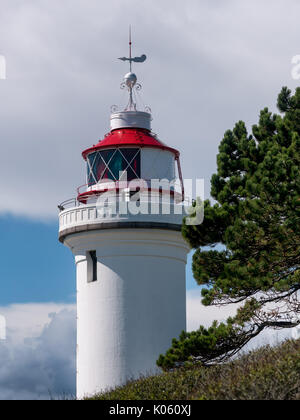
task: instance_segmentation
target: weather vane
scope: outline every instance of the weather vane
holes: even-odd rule
[[[147,57],[146,56],[145,54],[144,54],[139,57],[132,57],[132,49],[131,30],[131,25],[129,28],[129,57],[120,57],[119,60],[125,61],[129,61],[130,65],[130,72],[132,72],[132,62],[139,63],[141,63],[145,61]]]
[[[125,61],[129,61],[130,67],[130,72],[125,75],[124,77],[124,81],[121,85],[122,90],[123,89],[127,87],[127,88],[129,92],[129,102],[126,108],[125,107],[125,111],[136,111],[136,103],[134,102],[133,93],[134,87],[138,92],[141,88],[141,84],[137,83],[137,76],[133,73],[132,72],[132,63],[140,63],[144,62],[147,58],[145,54],[144,54],[139,57],[132,57],[132,50],[131,29],[131,25],[129,28],[129,57],[120,57],[119,60]],[[115,111],[115,106],[113,108]]]

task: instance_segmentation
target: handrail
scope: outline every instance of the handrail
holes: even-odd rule
[[[91,202],[90,204],[95,204],[95,202],[91,203],[93,198],[95,199],[96,197],[101,196],[101,192],[98,193],[100,194],[94,194],[93,196],[87,195],[86,197],[82,196],[81,195],[80,201],[76,198],[72,198],[68,200],[66,200],[60,204],[58,206],[59,211],[62,212],[68,209],[73,208],[85,207],[88,203],[90,200]],[[184,201],[180,202],[182,205],[187,206],[191,206],[193,202],[193,200],[188,197],[185,197]],[[112,203],[105,201],[105,202],[101,204],[105,207],[110,207],[108,206]],[[149,203],[149,200],[141,200],[142,203]],[[117,195],[116,193],[115,197],[119,197],[118,193]]]
[[[113,185],[112,192],[115,191],[117,196],[119,196],[119,190],[127,188],[126,185],[131,186],[135,183],[137,188],[139,186],[139,182],[145,182],[149,186],[153,180],[135,179],[131,181],[119,181],[105,180],[105,182],[100,182],[97,184],[90,186],[87,184],[82,185],[77,188],[77,198],[73,198],[66,200],[57,206],[60,212],[62,212],[67,208],[76,207],[80,207],[85,205],[108,190],[107,186],[111,184]],[[180,202],[184,205],[191,205],[193,201],[186,197],[183,196],[183,186],[180,179],[178,182],[173,182],[174,189],[170,190],[170,192],[180,198],[178,202]],[[88,187],[94,187],[95,190],[89,190]],[[101,190],[101,185],[102,183],[103,189]],[[82,193],[81,190],[84,188],[85,189]],[[156,190],[160,192],[162,190]],[[96,189],[97,187],[100,189]]]

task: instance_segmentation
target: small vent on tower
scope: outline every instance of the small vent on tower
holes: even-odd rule
[[[96,251],[88,251],[87,254],[87,279],[88,283],[96,282],[97,280],[97,256]]]

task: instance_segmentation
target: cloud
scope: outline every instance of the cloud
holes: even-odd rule
[[[7,58],[7,80],[0,82],[1,97],[0,110],[1,142],[0,187],[1,192],[0,211],[42,219],[55,218],[57,203],[76,195],[76,187],[85,183],[85,166],[80,152],[95,143],[109,130],[109,106],[123,101],[118,86],[128,67],[115,58],[126,54],[128,25],[133,24],[134,54],[147,53],[148,61],[135,69],[143,86],[143,100],[153,108],[153,128],[166,143],[181,150],[184,176],[188,178],[204,177],[206,181],[206,195],[209,196],[209,180],[215,169],[218,145],[226,129],[231,128],[237,120],[244,119],[249,126],[256,121],[259,110],[267,105],[274,107],[277,94],[282,85],[296,86],[297,82],[291,78],[291,57],[299,53],[298,36],[298,20],[300,5],[296,0],[273,0],[271,16],[269,3],[256,0],[251,2],[229,1],[192,1],[167,0],[159,2],[132,0],[129,8],[126,0],[114,0],[107,2],[76,0],[55,1],[49,0],[22,2],[2,0],[0,21],[1,35],[0,54]]]
[[[227,318],[234,315],[237,309],[237,305],[229,305],[225,307],[205,307],[201,302],[201,291],[200,287],[198,288],[187,291],[187,330],[192,331],[198,329],[202,325],[206,327],[210,326],[214,320],[221,322],[226,321]]]
[[[43,304],[28,304],[24,305],[13,305],[9,307],[0,308],[0,313],[4,315],[7,321],[7,341],[0,341],[0,400],[33,399],[47,399],[51,397],[60,398],[67,396],[75,395],[75,360],[76,338],[76,314],[75,307],[71,305]]]

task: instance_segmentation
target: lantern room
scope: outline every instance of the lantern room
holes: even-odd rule
[[[183,185],[178,151],[164,144],[151,130],[152,115],[148,112],[138,111],[134,98],[134,91],[137,79],[135,74],[129,73],[125,75],[123,85],[129,90],[129,103],[123,111],[111,113],[110,122],[110,132],[97,144],[82,153],[87,165],[87,180],[83,191],[79,189],[78,200],[82,201],[108,191],[118,191],[125,188],[129,188],[133,181],[137,182],[142,181],[144,186],[151,191],[151,180],[159,180],[169,184],[177,178],[180,184],[181,191],[179,195],[183,199]],[[174,196],[174,187],[171,192]],[[168,191],[169,194],[171,189],[167,187]]]

